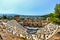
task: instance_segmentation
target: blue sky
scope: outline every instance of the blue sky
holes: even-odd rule
[[[15,14],[26,15],[43,15],[48,14],[52,12],[54,12],[54,8],[56,4],[60,3],[60,0],[0,0],[0,14],[13,14],[11,13]]]

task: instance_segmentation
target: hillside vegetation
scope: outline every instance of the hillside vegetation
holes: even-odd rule
[[[49,14],[50,19],[53,23],[60,24],[60,4],[56,4],[56,6],[54,10],[54,12]]]

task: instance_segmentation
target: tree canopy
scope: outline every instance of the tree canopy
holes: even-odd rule
[[[55,10],[54,13],[49,14],[51,21],[54,23],[60,24],[60,4],[56,4],[56,6],[54,10]]]

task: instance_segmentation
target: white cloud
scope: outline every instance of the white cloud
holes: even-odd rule
[[[15,11],[11,10],[0,10],[0,13],[3,14],[15,13]]]

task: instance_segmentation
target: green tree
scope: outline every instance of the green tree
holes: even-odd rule
[[[47,16],[52,17],[55,15],[52,13],[51,13]]]
[[[3,15],[3,19],[7,19],[7,16],[5,15]]]
[[[60,4],[56,4],[55,11],[55,17],[59,18],[60,20]]]
[[[60,4],[56,4],[56,6],[54,10],[55,10],[54,14],[50,14],[51,18],[49,18],[53,21],[52,22],[59,24],[60,24]]]

